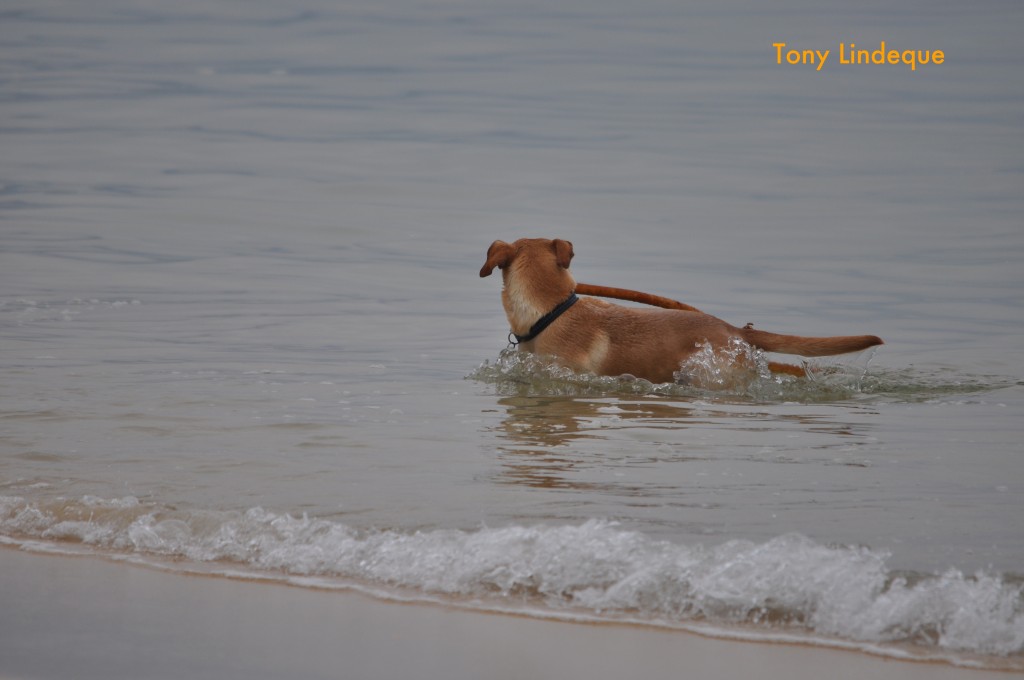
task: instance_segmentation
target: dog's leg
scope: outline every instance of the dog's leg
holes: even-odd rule
[[[806,377],[807,373],[803,367],[794,365],[777,362],[768,362],[768,368],[772,373],[790,375],[798,377]]]

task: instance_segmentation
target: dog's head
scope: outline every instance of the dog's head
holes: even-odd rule
[[[574,255],[572,243],[562,239],[520,239],[511,244],[498,240],[494,241],[488,249],[486,261],[480,271],[480,277],[490,276],[496,266],[504,271],[515,261],[520,259],[541,270],[547,267],[555,266],[567,270]]]

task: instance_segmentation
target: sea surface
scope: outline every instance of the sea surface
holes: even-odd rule
[[[1019,47],[1024,8],[1019,2],[905,3],[510,1],[89,1],[9,0],[0,9],[0,543],[25,549],[95,554],[185,572],[248,577],[569,620],[630,621],[752,639],[805,641],[994,668],[1024,669],[1024,54]],[[721,360],[701,354],[681,370],[703,376],[701,388],[576,375],[507,349],[499,279],[477,276],[489,243],[528,235],[572,240],[577,280],[675,297],[739,325],[806,335],[878,334],[887,344],[867,353],[809,362],[807,378],[775,378],[755,368],[715,386]],[[945,51],[943,64],[839,64],[839,45],[877,48]],[[823,67],[776,62],[776,44],[833,52]]]

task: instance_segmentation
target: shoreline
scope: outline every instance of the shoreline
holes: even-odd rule
[[[42,678],[303,678],[568,678],[734,678],[748,675],[765,678],[862,678],[875,673],[908,680],[1011,677],[1003,671],[965,668],[944,663],[884,658],[865,652],[789,642],[754,642],[705,636],[699,633],[611,622],[570,622],[472,610],[442,605],[381,600],[354,590],[315,590],[278,583],[175,573],[95,556],[35,553],[0,544],[0,606],[8,615],[0,618],[0,679],[11,680]]]

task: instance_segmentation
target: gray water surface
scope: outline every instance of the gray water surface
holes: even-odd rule
[[[795,531],[825,545],[861,545],[892,553],[891,567],[929,573],[951,568],[1024,574],[1024,371],[1022,288],[1024,249],[1024,64],[1018,46],[1024,11],[1017,3],[988,2],[941,10],[929,3],[775,3],[448,2],[101,2],[8,3],[0,19],[0,494],[45,509],[130,497],[155,507],[199,512],[262,509],[334,519],[359,529],[434,530],[612,520],[656,539],[713,545],[734,539],[763,541]],[[577,280],[674,296],[736,324],[808,335],[873,333],[886,339],[876,354],[841,361],[861,376],[833,390],[790,386],[778,393],[631,390],[629,386],[523,377],[498,359],[508,333],[496,280],[476,276],[491,240],[555,236],[574,241]],[[835,49],[841,41],[947,51],[942,66],[776,65],[773,41]],[[51,540],[84,540],[49,528]]]

